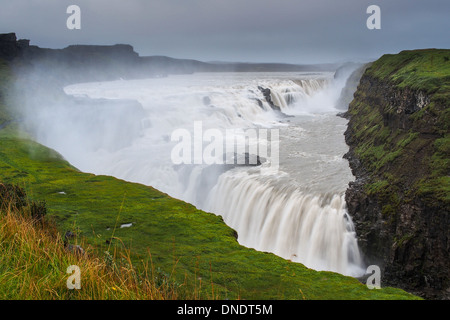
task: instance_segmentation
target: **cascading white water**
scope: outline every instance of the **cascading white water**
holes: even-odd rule
[[[261,176],[258,169],[247,170],[229,171],[221,175],[218,182],[211,191],[204,209],[222,215],[227,224],[235,228],[239,236],[240,244],[262,251],[273,252],[287,259],[304,264],[317,270],[332,270],[343,274],[356,276],[361,274],[361,260],[352,222],[345,209],[345,201],[342,195],[336,194],[314,194],[303,192],[293,186],[289,181],[279,180],[274,180],[273,176],[267,177]]]
[[[175,197],[194,204],[200,208],[223,216],[226,223],[238,231],[239,243],[264,251],[268,251],[319,270],[329,270],[355,276],[363,273],[356,239],[351,219],[346,212],[343,194],[352,177],[348,164],[342,157],[347,148],[342,135],[346,124],[345,120],[335,116],[334,104],[343,85],[334,80],[331,74],[271,73],[211,73],[173,76],[167,78],[80,84],[64,88],[67,94],[92,98],[137,100],[143,108],[95,108],[78,114],[75,107],[53,106],[32,118],[30,123],[40,141],[62,153],[70,162],[83,171],[111,175],[130,181],[151,185]],[[205,129],[260,128],[276,128],[280,130],[280,168],[275,172],[266,167],[270,160],[258,167],[240,167],[229,170],[224,166],[190,165],[175,166],[170,156],[175,143],[170,138],[175,129],[184,128],[192,133],[195,121],[201,121]],[[259,88],[269,89],[272,100],[287,117],[273,111]],[[85,130],[97,122],[102,124],[101,131]],[[124,119],[123,123],[113,125],[112,119]],[[118,131],[122,141],[120,145],[115,143]]]
[[[317,79],[303,79],[291,80],[286,83],[278,83],[275,85],[270,85],[268,86],[271,91],[271,96],[274,104],[280,107],[283,112],[287,113],[294,111],[299,104],[307,104],[310,98],[328,86],[329,80],[322,78]]]

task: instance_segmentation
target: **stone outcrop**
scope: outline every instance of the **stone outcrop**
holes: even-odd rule
[[[279,106],[275,105],[272,99],[271,92],[272,91],[268,88],[264,88],[260,86],[258,86],[258,88],[262,93],[266,101],[272,109],[278,112],[281,112],[281,108]]]
[[[17,40],[16,33],[8,33],[6,34],[0,34],[0,59],[5,59],[3,60],[11,61],[22,54],[29,46],[29,40],[23,40],[25,39]]]

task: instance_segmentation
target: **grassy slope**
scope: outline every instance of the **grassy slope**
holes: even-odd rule
[[[193,206],[172,198],[150,187],[126,182],[110,177],[93,175],[79,172],[52,150],[32,141],[12,123],[0,130],[0,181],[18,184],[26,189],[31,198],[39,200],[45,199],[50,217],[54,219],[61,231],[77,230],[89,244],[105,250],[109,249],[106,241],[114,236],[113,244],[131,248],[133,261],[148,260],[150,252],[153,265],[170,274],[172,280],[184,285],[180,289],[186,288],[187,292],[195,290],[200,298],[287,299],[410,299],[415,297],[401,290],[390,288],[370,290],[355,279],[329,272],[317,272],[306,268],[300,264],[290,262],[268,253],[263,253],[240,246],[234,236],[234,231],[225,225],[220,217],[200,211]],[[0,81],[5,80],[6,71],[4,64],[0,73]],[[114,228],[130,221],[134,225],[129,228]]]
[[[83,245],[85,250],[83,255],[71,253],[65,246],[63,238],[55,226],[42,219],[38,220],[32,213],[33,204],[25,202],[18,205],[18,198],[5,190],[12,191],[3,185],[0,185],[1,190],[0,227],[0,299],[42,300],[53,299],[75,299],[79,300],[108,299],[128,299],[164,300],[177,298],[177,292],[163,274],[159,273],[150,265],[136,268],[130,259],[127,251],[120,252],[114,252],[107,258],[98,255],[94,248]],[[67,290],[67,267],[77,265],[83,272],[81,280],[82,290]]]

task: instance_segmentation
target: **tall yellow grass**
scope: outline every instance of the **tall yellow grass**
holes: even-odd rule
[[[0,299],[35,300],[62,299],[99,300],[115,299],[134,300],[138,299],[153,300],[178,299],[177,288],[168,281],[159,281],[151,261],[143,264],[138,271],[133,265],[130,258],[130,252],[126,250],[115,250],[111,253],[107,252],[102,254],[86,244],[81,244],[84,249],[83,254],[68,250],[61,235],[53,224],[46,221],[38,221],[32,218],[27,207],[18,209],[3,200],[0,212]],[[80,268],[81,289],[68,289],[67,282],[69,275],[66,268],[74,264]]]

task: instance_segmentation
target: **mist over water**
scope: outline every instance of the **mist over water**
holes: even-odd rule
[[[345,72],[335,79],[332,73],[203,73],[147,79],[76,84],[65,88],[66,93],[76,98],[81,103],[68,106],[54,104],[46,107],[26,122],[38,141],[60,152],[69,162],[82,171],[110,175],[130,181],[150,185],[172,196],[191,203],[201,209],[223,216],[225,222],[238,232],[238,241],[243,245],[263,251],[268,251],[318,270],[328,270],[354,276],[364,273],[352,222],[346,211],[344,194],[348,184],[353,178],[347,162],[342,157],[348,149],[343,136],[347,121],[336,116],[335,104],[350,72]],[[177,142],[171,140],[172,133],[180,127],[193,133],[194,122],[202,122],[203,130],[212,129],[218,130],[260,128],[279,130],[279,166],[277,171],[270,167],[271,158],[259,166],[243,166],[232,168],[219,165],[174,165],[170,154]],[[272,102],[281,108],[281,113],[271,108],[260,88],[270,89]]]

